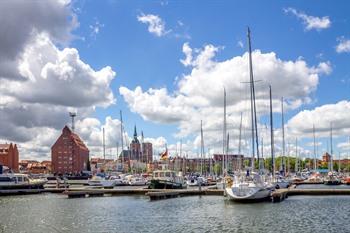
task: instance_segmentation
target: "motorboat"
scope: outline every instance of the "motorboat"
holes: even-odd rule
[[[199,177],[194,176],[190,176],[187,180],[187,186],[190,186],[188,187],[193,186],[198,186],[198,179],[197,178]]]
[[[133,177],[130,179],[128,184],[131,186],[143,186],[147,184],[147,180],[145,178],[141,177]]]
[[[40,189],[44,188],[44,184],[48,181],[47,179],[39,178],[32,178],[26,174],[14,173],[8,173],[4,174],[0,174],[0,189]]]
[[[184,180],[184,179],[182,175],[176,175],[176,172],[169,170],[157,170],[153,172],[153,176],[150,182],[149,187],[151,189],[182,189],[187,188],[187,184]]]
[[[273,183],[276,189],[278,189],[282,188],[282,189],[290,187],[291,183],[291,181],[281,176],[277,176],[279,177],[276,177]]]
[[[264,181],[262,176],[258,174],[254,174],[253,179],[247,177],[243,178],[235,177],[234,181],[228,183],[225,191],[230,200],[238,202],[255,202],[265,200],[269,198],[272,190],[275,189],[273,185],[269,183]]]
[[[95,175],[90,179],[88,181],[88,185],[91,186],[95,186],[107,188],[112,188],[117,185],[115,180],[111,180],[107,179],[103,176],[99,175]]]
[[[337,177],[334,173],[330,172],[329,171],[328,176],[325,177],[324,182],[325,185],[339,185],[341,184],[341,180],[337,178]]]

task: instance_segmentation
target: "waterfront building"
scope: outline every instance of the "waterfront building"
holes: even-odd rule
[[[142,145],[142,157],[141,162],[146,163],[151,163],[153,160],[153,148],[152,143],[148,142],[143,142]]]
[[[16,144],[10,143],[11,144],[5,143],[7,144],[0,144],[0,165],[5,166],[16,172],[18,172],[19,166],[19,154],[18,149]]]
[[[51,148],[52,168],[52,172],[61,174],[68,173],[78,173],[87,170],[87,166],[89,158],[89,151],[84,143],[77,134],[71,131],[68,126],[65,126],[62,131],[62,133],[55,143]]]

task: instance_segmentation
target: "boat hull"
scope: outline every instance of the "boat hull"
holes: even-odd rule
[[[47,181],[44,181],[40,182],[31,183],[23,184],[18,184],[4,185],[0,185],[0,190],[5,190],[22,189],[43,189],[46,182]]]
[[[225,191],[230,200],[237,202],[257,202],[264,201],[270,199],[271,189],[265,188],[257,188],[253,191],[248,193],[245,195],[237,195],[236,193],[232,191],[232,188],[226,188]]]
[[[187,187],[183,184],[169,181],[161,180],[151,180],[150,185],[149,183],[149,188],[152,189],[183,189]]]

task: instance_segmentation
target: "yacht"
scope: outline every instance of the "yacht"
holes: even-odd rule
[[[7,173],[5,174],[0,174],[0,189],[42,189],[44,185],[47,181],[47,179],[43,179],[39,178],[34,179],[30,177],[26,174],[14,173]]]
[[[111,180],[107,179],[104,177],[100,175],[96,175],[89,179],[88,181],[88,185],[91,186],[95,186],[107,188],[114,188],[112,187],[116,186],[116,180]]]
[[[339,185],[341,184],[341,180],[337,178],[336,174],[335,174],[331,172],[329,172],[327,177],[324,180],[324,184],[327,185]]]
[[[230,185],[230,182],[229,182],[225,191],[229,198],[231,200],[239,202],[252,202],[264,200],[269,198],[272,190],[274,189],[274,186],[263,180],[263,175],[255,174],[252,180],[250,177],[243,178],[235,177],[235,181]]]
[[[184,180],[183,176],[181,175],[176,175],[175,171],[167,170],[157,170],[153,172],[153,176],[150,182],[149,187],[149,188],[154,189],[182,189],[187,188],[187,184]]]
[[[276,189],[278,189],[282,188],[282,189],[290,187],[291,184],[291,180],[289,180],[281,176],[277,176],[279,177],[276,177],[273,183]]]
[[[115,181],[115,185],[118,186],[122,186],[126,184],[121,176],[117,175],[112,175],[114,176],[110,176],[108,180],[112,180]]]
[[[128,184],[131,186],[143,186],[147,184],[147,180],[145,178],[141,177],[134,177],[132,178],[131,178]]]

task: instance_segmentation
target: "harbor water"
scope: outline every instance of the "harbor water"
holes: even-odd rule
[[[350,224],[348,215],[350,207],[350,196],[293,196],[280,203],[272,203],[268,202],[249,204],[242,204],[234,203],[220,196],[197,196],[177,198],[158,201],[151,201],[145,196],[104,197],[69,199],[65,195],[48,194],[22,196],[0,197],[0,232],[120,232],[236,232],[349,232]]]

